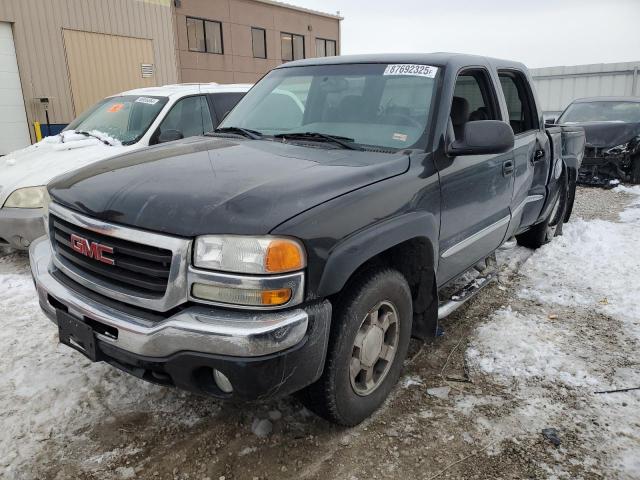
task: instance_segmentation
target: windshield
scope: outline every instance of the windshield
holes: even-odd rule
[[[571,104],[559,118],[559,123],[609,122],[618,122],[631,123],[640,122],[640,102],[610,101],[595,101],[593,102],[580,102]]]
[[[425,135],[434,88],[437,68],[422,65],[345,64],[301,67],[290,67],[273,70],[251,90],[221,124],[221,128],[239,127],[252,130],[265,135],[276,135],[312,132],[349,138],[359,145],[397,149],[426,146]]]
[[[136,143],[143,136],[164,106],[168,102],[168,97],[144,96],[118,96],[104,99],[85,112],[68,125],[64,130],[73,130],[87,132],[92,132],[96,131],[107,134],[125,145]]]

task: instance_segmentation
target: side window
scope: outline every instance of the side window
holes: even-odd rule
[[[509,116],[509,122],[513,130],[516,135],[520,133],[540,128],[535,105],[531,91],[527,86],[528,84],[522,73],[511,71],[499,71],[499,77],[503,93],[507,104],[507,108]]]
[[[206,100],[204,96],[195,96],[182,99],[175,104],[160,125],[158,134],[168,130],[176,130],[182,133],[184,138],[200,135],[213,130],[213,128],[210,111]]]
[[[498,113],[495,91],[491,85],[487,72],[483,70],[470,70],[462,73],[457,77],[451,109],[451,121],[456,139],[461,137],[466,123],[470,121],[487,120],[500,120]]]
[[[211,94],[210,98],[211,97],[216,114],[219,121],[222,121],[226,115],[230,112],[245,94],[241,92],[233,93],[221,93]]]

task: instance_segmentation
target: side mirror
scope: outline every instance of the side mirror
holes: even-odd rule
[[[557,117],[545,117],[544,121],[544,125],[547,126],[553,126],[557,124]]]
[[[183,133],[177,130],[170,129],[162,131],[158,138],[158,143],[164,143],[182,139],[184,138]]]
[[[512,128],[505,122],[494,120],[480,120],[478,121],[470,121],[465,124],[462,139],[456,140],[449,145],[447,152],[450,156],[492,154],[497,154],[504,153],[512,149],[514,145],[514,134]]]

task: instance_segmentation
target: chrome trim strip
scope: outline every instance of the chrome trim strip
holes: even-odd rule
[[[488,226],[463,240],[444,251],[441,255],[442,258],[447,258],[461,251],[477,241],[490,234],[496,230],[508,224],[512,216],[509,215]]]
[[[130,294],[126,288],[119,288],[90,275],[86,272],[79,269],[69,262],[54,254],[53,261],[55,266],[72,279],[89,289],[113,299],[127,303],[161,312],[167,311],[187,301],[186,273],[190,257],[191,240],[117,225],[81,215],[60,205],[51,203],[49,207],[49,212],[62,219],[77,226],[94,232],[144,245],[170,250],[173,254],[166,293],[161,297],[146,297]]]
[[[532,195],[527,197],[513,210],[512,214],[512,218],[517,216],[524,208],[527,204],[535,202],[544,199],[543,195],[538,194],[536,195]]]
[[[71,314],[92,319],[118,329],[117,339],[96,333],[100,340],[132,353],[153,357],[165,357],[177,352],[187,350],[222,355],[252,357],[266,355],[287,349],[301,342],[308,329],[308,314],[301,308],[279,312],[258,313],[225,310],[204,306],[189,307],[162,321],[156,322],[140,318],[104,305],[70,290],[54,278],[49,270],[53,253],[49,238],[43,237],[34,242],[30,250],[31,269],[34,277],[41,307],[47,316],[56,324],[56,310],[49,300],[49,295],[66,306]]]
[[[281,275],[255,276],[232,274],[204,270],[189,266],[187,275],[189,288],[188,295],[189,300],[203,304],[230,307],[237,309],[266,310],[274,310],[297,305],[303,302],[304,296],[304,272],[300,271]],[[265,290],[288,288],[292,289],[292,296],[287,304],[269,307],[259,306],[248,306],[210,301],[191,296],[193,283],[198,283],[226,287],[232,287],[240,289]]]

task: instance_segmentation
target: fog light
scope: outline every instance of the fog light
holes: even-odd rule
[[[222,303],[233,305],[262,306],[274,306],[286,304],[290,299],[292,294],[291,289],[286,288],[273,290],[263,290],[243,289],[195,283],[192,285],[192,295],[197,298]]]
[[[215,382],[217,386],[222,392],[227,393],[233,393],[233,387],[227,376],[218,370],[214,369],[213,372],[213,377]]]

